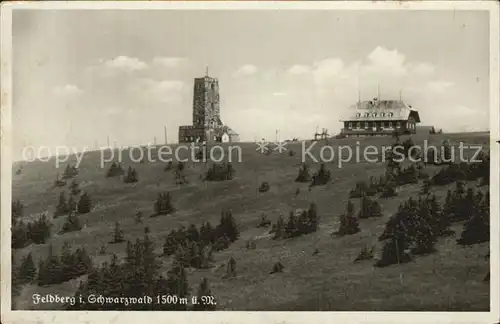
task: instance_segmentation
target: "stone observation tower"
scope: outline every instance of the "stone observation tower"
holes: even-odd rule
[[[220,108],[219,85],[217,78],[208,77],[208,70],[204,77],[194,79],[193,105],[192,118],[192,125],[184,126],[179,126],[179,143],[200,142],[206,142],[210,143],[219,142],[239,142],[239,135],[226,125],[225,126],[220,117]]]

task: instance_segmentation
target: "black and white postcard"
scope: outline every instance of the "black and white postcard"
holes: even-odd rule
[[[355,323],[497,323],[499,319],[499,107],[499,4],[493,1],[345,2],[109,2],[12,2],[1,6],[1,284],[2,323],[293,323],[316,322]]]

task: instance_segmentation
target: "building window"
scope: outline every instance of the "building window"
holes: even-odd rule
[[[369,123],[367,122],[365,122],[365,128],[369,128]]]
[[[367,113],[369,112],[365,113],[365,117],[369,117],[369,113]]]
[[[389,121],[388,123],[388,127],[391,128],[393,127],[392,122]]]
[[[372,116],[373,117],[377,117],[377,113],[373,113]]]
[[[381,117],[385,117],[385,113],[382,112],[381,115]]]
[[[349,122],[348,127],[350,129],[354,128],[353,127],[353,126],[352,122]]]
[[[360,127],[360,122],[358,122],[356,123],[356,127],[358,130],[361,126]]]
[[[388,117],[393,117],[393,113],[391,111],[389,114],[388,112]]]
[[[396,124],[396,128],[400,128],[401,126],[400,122],[397,122]]]
[[[357,113],[356,116],[358,118],[362,115],[359,113]]]

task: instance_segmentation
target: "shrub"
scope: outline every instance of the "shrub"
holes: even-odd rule
[[[151,216],[167,215],[172,213],[176,210],[175,209],[172,204],[172,198],[170,192],[165,192],[167,193],[161,193],[159,194],[157,199],[154,204],[153,209],[154,207],[154,214]]]
[[[309,182],[311,181],[311,177],[309,173],[309,168],[307,164],[305,163],[303,163],[299,170],[299,173],[296,179],[295,178],[295,182],[300,182],[304,183]]]
[[[112,162],[106,173],[106,176],[107,178],[119,176],[123,176],[125,173],[125,172],[120,162],[116,163],[117,162]]]
[[[54,218],[67,214],[69,212],[69,208],[68,204],[66,200],[66,197],[64,192],[61,192],[59,196],[59,198],[58,202],[56,206],[56,209],[54,213]]]
[[[124,242],[124,238],[123,229],[122,231],[119,222],[116,222],[113,234],[113,238],[111,242],[109,243],[114,244]]]
[[[225,162],[221,164],[213,164],[210,169],[206,171],[205,181],[221,181],[232,180],[234,177],[235,172],[231,164],[232,163],[225,163]]]
[[[262,193],[265,192],[269,191],[270,187],[268,182],[264,182],[259,186],[258,191]]]
[[[312,176],[311,185],[312,186],[317,186],[324,185],[331,181],[331,172],[325,168],[325,164],[321,162],[320,168],[317,173],[316,173]]]
[[[318,229],[319,223],[319,217],[317,213],[317,206],[312,202],[307,210],[300,211],[296,214],[290,211],[289,217],[287,222],[285,223],[283,218],[284,217],[280,216],[277,222],[273,227],[272,231],[275,235],[274,234],[274,239],[283,238],[289,238],[308,234],[314,232]]]
[[[489,210],[490,206],[489,199],[489,192],[484,196],[481,194],[476,195],[473,208],[474,208],[474,211],[470,217],[466,222],[463,229],[461,236],[457,241],[458,245],[469,245],[481,243],[486,242],[490,240],[490,217]]]
[[[374,217],[381,217],[382,215],[381,208],[377,201],[371,199],[365,196],[361,200],[361,207],[358,213],[358,218],[360,219],[364,219]]]
[[[77,209],[78,213],[83,214],[91,212],[92,206],[91,200],[89,196],[85,191],[81,196],[79,200],[77,205]]]
[[[123,179],[124,183],[133,183],[138,182],[138,176],[137,171],[133,168],[129,166],[129,167],[126,174]]]
[[[284,266],[280,263],[282,262],[277,262],[273,265],[272,272],[271,270],[270,274],[279,273],[283,272]]]

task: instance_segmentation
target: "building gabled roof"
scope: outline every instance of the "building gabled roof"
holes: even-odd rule
[[[359,102],[349,107],[349,112],[342,121],[367,121],[380,120],[385,121],[402,120],[406,120],[412,116],[418,124],[420,121],[419,113],[401,100],[379,100],[375,99],[370,101],[365,101]]]

